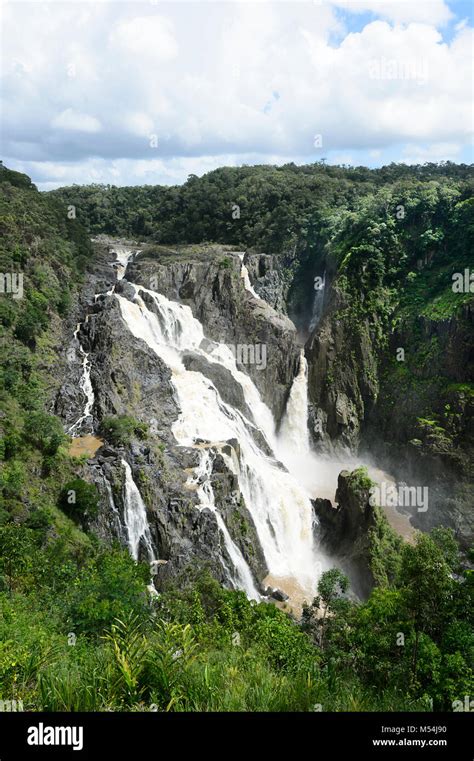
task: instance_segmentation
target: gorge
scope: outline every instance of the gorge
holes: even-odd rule
[[[4,356],[2,367],[2,498],[0,512],[0,630],[9,654],[0,664],[3,685],[34,710],[146,710],[150,703],[164,710],[308,710],[319,703],[329,710],[400,708],[427,710],[426,694],[444,711],[469,688],[471,626],[467,617],[471,592],[473,363],[472,293],[452,290],[453,273],[466,271],[471,250],[473,201],[469,168],[443,166],[354,170],[318,166],[221,169],[176,189],[76,186],[39,194],[27,176],[0,169],[1,254],[4,273],[24,272],[24,298],[5,292],[0,300]],[[123,657],[134,658],[135,688],[123,682]],[[241,199],[243,218],[224,222],[233,197]],[[392,214],[402,198],[409,212],[403,221]],[[75,220],[66,215],[71,204],[80,212]],[[396,642],[401,632],[407,640],[404,650]],[[41,653],[33,666],[27,653]]]
[[[112,521],[109,539],[127,536],[132,557],[162,561],[154,581],[182,572],[188,564],[211,560],[213,571],[224,584],[245,591],[249,598],[257,599],[277,588],[277,595],[289,599],[289,606],[312,602],[321,573],[336,564],[349,573],[354,589],[365,596],[372,587],[368,533],[372,520],[364,518],[362,550],[354,552],[355,540],[348,548],[345,530],[325,542],[318,518],[331,521],[339,473],[370,463],[367,474],[385,485],[395,483],[394,478],[379,468],[370,453],[358,458],[354,447],[317,451],[317,443],[310,437],[307,351],[311,352],[317,328],[324,314],[325,272],[316,291],[304,334],[310,336],[304,349],[302,335],[285,315],[277,312],[254,291],[245,261],[246,253],[218,247],[190,252],[183,249],[177,262],[165,254],[101,239],[118,279],[106,292],[95,294],[90,309],[72,338],[83,328],[87,353],[79,343],[82,372],[75,404],[85,406],[68,433],[99,432],[103,415],[133,413],[152,433],[165,431],[167,444],[172,440],[174,478],[181,482],[180,495],[161,479],[157,488],[152,474],[146,477],[147,509],[131,472],[142,476],[145,450],[148,468],[153,466],[153,453],[137,441],[126,453],[108,447],[105,473],[99,448],[97,460],[90,460],[88,478],[107,485],[106,506],[111,488],[121,528]],[[143,405],[143,373],[138,371],[132,395],[113,369],[105,381],[99,365],[94,370],[97,400],[91,386],[91,359],[97,350],[110,343],[113,354],[117,333],[127,345],[127,363],[133,361],[136,343],[145,343],[168,377],[168,407],[174,403],[174,415],[149,415],[150,390]],[[253,352],[240,352],[240,366],[234,342],[243,336],[232,316],[241,309],[247,337],[249,324],[262,323],[271,343],[264,345],[280,382],[280,404],[275,407],[275,388],[262,383],[266,368],[257,365]],[[389,504],[382,509],[392,528],[410,542],[415,534],[408,515]],[[173,499],[197,515],[173,535],[168,525]],[[283,329],[291,363],[280,352],[280,336]],[[217,289],[223,296],[215,305],[207,295]],[[160,453],[164,470],[168,469],[169,448]],[[70,397],[69,378],[57,398]],[[161,503],[161,525],[156,522],[156,504]],[[154,373],[148,369],[147,385],[153,386]],[[202,533],[205,550],[193,540]],[[371,509],[359,496],[361,512]],[[94,423],[90,416],[94,407],[100,414]],[[349,496],[339,511],[352,504]],[[193,309],[205,322],[205,327],[193,313]],[[425,511],[414,502],[412,510]],[[116,323],[109,338],[111,319]],[[94,473],[103,470],[99,480]]]

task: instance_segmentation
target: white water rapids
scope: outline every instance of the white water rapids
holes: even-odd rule
[[[210,353],[200,348],[204,335],[202,325],[193,316],[190,308],[169,300],[165,296],[139,286],[133,286],[136,294],[133,301],[117,294],[122,315],[131,333],[144,341],[170,368],[181,411],[171,430],[180,445],[191,447],[199,440],[204,440],[211,451],[220,451],[229,468],[236,474],[246,504],[251,513],[271,576],[294,579],[310,598],[314,593],[321,568],[315,553],[313,534],[313,512],[308,492],[291,473],[286,471],[276,458],[285,441],[285,433],[277,440],[272,413],[263,402],[258,391],[249,376],[237,370],[232,352],[224,345],[215,344]],[[254,419],[250,421],[238,410],[223,401],[213,382],[198,372],[186,370],[181,357],[187,349],[206,357],[208,361],[224,365],[243,388],[246,400]],[[215,506],[212,491],[208,453],[200,442],[201,458],[198,473],[204,483],[199,491],[201,506],[214,510],[223,534],[227,552],[234,565],[232,577],[235,586],[243,587],[249,596],[255,597],[255,587],[247,564],[234,544]],[[294,403],[289,405],[289,414],[298,416],[297,422],[289,421],[287,427],[296,436],[301,417],[298,401],[301,395],[294,394]],[[251,431],[258,427],[275,457],[265,453],[255,441]],[[220,448],[230,439],[237,439],[240,451],[230,456]],[[153,300],[153,312],[146,304],[143,298],[145,294]],[[306,419],[299,435],[306,435]]]
[[[114,264],[116,268],[117,280],[122,280],[125,274],[127,266],[131,257],[135,252],[129,248],[124,246],[116,245],[111,253],[116,253],[116,261]],[[139,253],[138,249],[136,253]]]
[[[134,481],[129,463],[122,459],[122,465],[125,472],[125,479],[123,488],[124,520],[128,535],[128,540],[131,554],[134,559],[138,560],[140,542],[143,541],[147,551],[148,557],[150,562],[156,559],[153,549],[147,517],[146,509],[139,490]]]
[[[211,479],[215,453],[220,452],[230,470],[237,476],[240,490],[253,519],[269,570],[268,582],[280,586],[295,601],[312,600],[321,572],[328,567],[326,559],[316,555],[313,531],[313,513],[310,497],[322,496],[333,499],[339,470],[358,464],[351,457],[342,462],[318,459],[310,447],[308,429],[307,363],[302,349],[299,370],[293,382],[284,417],[277,436],[273,416],[250,377],[237,369],[234,354],[228,346],[205,340],[202,324],[193,317],[191,309],[143,287],[131,284],[134,290],[133,301],[115,293],[115,285],[104,294],[118,299],[122,315],[131,333],[144,341],[170,368],[181,413],[171,429],[179,445],[195,448],[199,453],[199,462],[188,482],[198,495],[201,510],[209,510],[214,514],[227,554],[220,558],[233,587],[244,589],[249,598],[260,599],[249,567],[240,549],[235,543],[215,502]],[[125,475],[123,487],[124,528],[114,502],[110,485],[105,477],[106,487],[119,535],[127,540],[132,556],[137,559],[143,546],[152,565],[157,562],[144,503],[127,462],[122,460]],[[227,369],[243,390],[249,417],[224,402],[212,381],[199,372],[187,371],[182,360],[184,351],[192,351]],[[67,431],[76,438],[91,417],[95,400],[90,375],[90,361],[79,340],[80,323],[73,334],[83,360],[80,387],[86,400],[81,416]],[[118,282],[125,276],[128,263],[134,252],[124,246],[116,246],[112,252],[117,256],[115,266]],[[240,253],[242,285],[256,298],[260,299],[251,285],[248,272]],[[320,317],[324,295],[324,284],[315,298],[313,320],[316,324]],[[230,454],[222,448],[229,439],[237,439],[238,447]],[[152,300],[152,309],[144,302],[145,293],[148,301]],[[150,594],[156,594],[155,586],[149,585]],[[267,446],[261,445],[262,436]]]
[[[256,299],[261,300],[260,296],[256,292],[251,284],[249,276],[248,268],[246,266],[243,261],[246,252],[238,254],[241,261],[241,276],[243,280],[245,289],[251,293]]]

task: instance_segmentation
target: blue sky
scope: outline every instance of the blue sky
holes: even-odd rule
[[[446,160],[472,163],[472,72],[473,26],[472,3],[439,0],[324,0],[280,2],[184,2],[107,0],[91,2],[28,2],[8,0],[2,4],[2,157],[6,165],[28,173],[42,190],[73,183],[101,182],[119,184],[182,183],[191,172],[200,175],[218,166],[263,163],[306,163],[325,158],[328,162],[379,166],[396,160],[411,163]]]

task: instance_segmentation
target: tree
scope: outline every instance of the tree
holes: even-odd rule
[[[316,623],[319,628],[319,643],[322,648],[324,647],[324,637],[326,618],[328,613],[333,613],[337,608],[336,601],[340,600],[345,594],[349,585],[349,580],[340,569],[334,568],[326,571],[322,574],[317,586],[318,596],[314,599],[312,607],[314,612],[323,608],[323,615],[316,619]]]
[[[59,501],[59,505],[64,512],[77,522],[83,524],[86,528],[98,516],[98,503],[99,497],[96,486],[88,483],[82,479],[77,478],[68,482],[63,488],[60,494]]]
[[[445,548],[439,546],[429,535],[418,534],[415,545],[405,545],[402,556],[402,563],[399,582],[403,589],[404,607],[410,620],[413,624],[415,635],[412,652],[411,675],[412,684],[416,682],[418,661],[418,652],[421,633],[437,635],[440,631],[447,606],[452,596],[454,583],[451,574],[451,569],[446,559]]]
[[[38,411],[30,414],[25,422],[24,433],[25,438],[45,455],[55,455],[60,445],[66,440],[60,420],[56,416],[50,415],[42,411]]]

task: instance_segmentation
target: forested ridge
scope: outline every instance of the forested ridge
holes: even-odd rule
[[[462,313],[473,297],[469,291],[454,300],[451,285],[452,262],[467,268],[473,231],[472,167],[450,164],[413,167],[394,165],[377,170],[324,166],[223,168],[176,188],[77,186],[40,194],[25,175],[0,169],[1,272],[24,272],[24,299],[0,294],[2,334],[0,560],[0,699],[21,701],[27,710],[315,711],[360,710],[456,710],[473,691],[473,573],[451,530],[441,528],[419,535],[413,545],[401,542],[382,521],[373,538],[373,563],[377,584],[365,602],[348,593],[348,579],[338,570],[328,571],[319,582],[317,603],[305,607],[300,621],[272,604],[250,602],[242,592],[223,589],[204,569],[164,586],[157,598],[148,596],[149,566],[134,561],[123,547],[105,545],[89,528],[99,503],[95,487],[78,477],[81,459],[71,455],[61,419],[54,414],[59,344],[95,254],[88,235],[107,234],[169,245],[214,241],[285,256],[290,304],[296,314],[306,312],[309,283],[322,257],[333,262],[340,289],[350,297],[339,318],[354,326],[368,314],[376,315],[373,341],[386,351],[386,333],[402,322],[407,330],[421,313],[435,322]],[[461,414],[453,405],[472,396],[472,379],[454,382],[447,374],[426,397],[427,410],[445,386],[457,401],[437,403],[436,418],[425,417],[426,445],[447,450],[446,438],[454,440],[462,460],[470,445]],[[415,330],[414,341],[426,357],[426,371],[438,361],[439,350]],[[407,386],[420,365],[415,356],[406,370],[398,370]],[[73,511],[65,498],[72,483],[79,497]],[[390,381],[382,379],[382,393],[388,397]],[[356,475],[365,486],[366,473]]]
[[[365,197],[376,196],[384,189],[393,188],[390,198],[400,204],[423,184],[435,183],[460,193],[460,199],[472,196],[472,167],[446,162],[440,165],[428,164],[409,167],[399,163],[373,170],[365,167],[346,168],[321,164],[304,165],[223,167],[199,177],[192,174],[182,186],[146,186],[120,187],[97,184],[63,187],[48,194],[75,206],[77,217],[92,234],[103,233],[142,239],[150,239],[158,243],[185,243],[212,241],[253,247],[272,253],[279,253],[295,246],[301,251],[316,245],[318,235],[325,229],[329,235],[351,211],[363,211]],[[430,205],[425,202],[418,211],[428,210]]]

